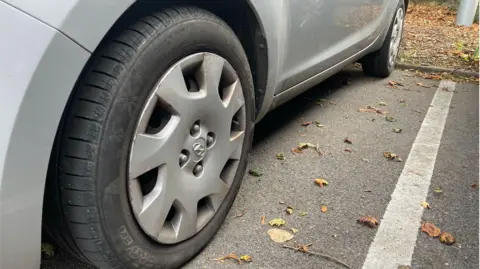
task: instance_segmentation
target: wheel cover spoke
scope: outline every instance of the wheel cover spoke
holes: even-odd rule
[[[229,191],[237,171],[245,139],[246,119],[245,99],[240,81],[234,69],[223,57],[210,53],[197,53],[181,60],[170,68],[154,87],[138,121],[136,132],[131,145],[129,163],[129,195],[131,206],[138,223],[147,235],[162,244],[174,244],[192,237],[205,226],[220,208]]]

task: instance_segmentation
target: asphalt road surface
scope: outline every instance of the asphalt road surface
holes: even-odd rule
[[[246,176],[234,205],[221,229],[204,251],[183,268],[189,269],[263,268],[333,269],[345,267],[328,258],[297,252],[272,241],[266,233],[270,229],[267,221],[279,217],[286,221],[285,229],[295,227],[299,231],[287,245],[310,244],[309,251],[326,254],[354,268],[396,268],[400,265],[410,265],[415,269],[432,269],[451,268],[460,269],[479,268],[479,211],[478,188],[473,188],[471,184],[478,184],[479,138],[479,100],[478,85],[458,84],[420,79],[406,72],[396,71],[390,78],[382,80],[366,77],[359,70],[350,70],[341,73],[273,111],[256,126],[254,146],[249,161],[249,169],[257,169],[264,174],[260,177]],[[42,260],[42,268],[72,269],[91,268],[59,250],[54,258]],[[420,225],[425,222],[432,223],[455,237],[456,244],[446,245],[420,231]],[[213,260],[233,252],[239,255],[249,255],[254,259],[251,263],[240,265],[229,259],[223,263]],[[299,142],[308,142],[319,145],[321,157],[313,149],[295,155],[290,151]],[[356,222],[359,218],[367,215],[378,218],[380,225],[373,229]],[[368,105],[388,111],[394,122],[387,121],[384,115],[357,110]],[[386,151],[393,152],[402,158],[403,162],[388,161],[382,154]],[[322,188],[314,184],[314,178],[323,178],[330,183]],[[325,127],[301,126],[305,121],[319,121]],[[294,207],[294,213],[288,216],[284,211],[287,205]],[[388,87],[388,80],[399,82],[404,86]],[[424,201],[429,202],[431,209],[425,209],[419,204]],[[275,159],[277,153],[284,153],[285,160]],[[392,128],[402,128],[402,133],[393,133]],[[327,206],[327,212],[321,213],[320,206]],[[261,216],[266,218],[266,225],[261,225]],[[343,142],[348,137],[352,144]]]

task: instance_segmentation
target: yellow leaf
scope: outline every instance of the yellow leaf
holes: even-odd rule
[[[252,257],[248,255],[242,255],[241,257],[240,255],[240,260],[242,260],[246,262],[250,262],[252,261]]]
[[[290,206],[288,206],[285,210],[288,215],[294,214],[293,213],[294,208]]]
[[[309,213],[303,211],[301,213],[300,211],[300,216],[305,216]]]
[[[265,223],[265,216],[262,216],[261,219],[261,225],[264,225]]]
[[[327,186],[329,184],[325,179],[321,178],[317,178],[316,180],[315,178],[315,183],[319,185],[320,187]]]
[[[430,209],[431,208],[428,202],[425,201],[420,203],[421,205],[422,206],[427,209]]]
[[[294,233],[298,233],[300,231],[297,229],[292,227],[292,228],[289,229]]]
[[[328,209],[327,206],[323,205],[322,207],[321,205],[321,212],[326,213]]]
[[[276,229],[271,229],[267,231],[267,234],[270,236],[271,240],[277,243],[281,243],[286,242],[292,239],[293,239],[294,236],[290,233],[287,231],[280,229],[278,229],[274,228]]]
[[[277,219],[273,219],[269,221],[269,225],[272,226],[280,226],[285,225],[286,222],[284,222],[286,221],[280,218],[275,218]]]

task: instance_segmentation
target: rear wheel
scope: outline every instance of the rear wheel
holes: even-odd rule
[[[251,146],[253,131],[254,106],[252,79],[247,59],[239,41],[229,27],[213,14],[197,8],[175,8],[145,16],[108,42],[97,54],[80,79],[64,115],[52,159],[47,189],[45,210],[47,229],[60,244],[78,256],[100,268],[177,268],[195,256],[212,238],[225,218],[235,198],[245,171],[248,152]]]
[[[361,61],[364,73],[368,75],[380,77],[388,77],[395,68],[396,59],[398,55],[403,30],[405,11],[405,5],[403,0],[400,0],[395,15],[384,42],[380,49],[364,57]]]

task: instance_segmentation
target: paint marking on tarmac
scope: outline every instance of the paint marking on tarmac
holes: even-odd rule
[[[375,237],[370,247],[363,265],[362,269],[397,269],[399,265],[410,265],[420,226],[424,208],[420,206],[421,202],[426,200],[434,168],[437,155],[455,86],[455,82],[447,81],[441,81],[412,147],[383,217]]]

